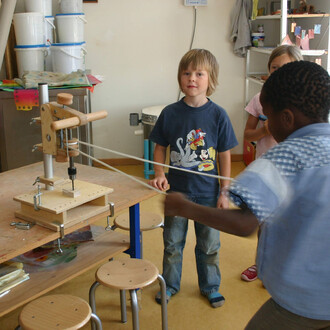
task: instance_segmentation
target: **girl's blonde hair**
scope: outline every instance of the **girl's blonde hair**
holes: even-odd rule
[[[182,58],[179,64],[178,71],[178,76],[177,76],[180,88],[181,88],[181,77],[183,72],[188,69],[188,68],[191,63],[193,70],[201,69],[207,71],[209,76],[209,84],[206,95],[209,96],[214,92],[218,83],[219,66],[217,61],[215,57],[212,53],[207,50],[203,49],[192,49],[185,54]]]
[[[278,57],[282,55],[287,54],[293,62],[294,61],[299,61],[304,59],[300,50],[301,49],[294,45],[281,45],[274,49],[271,54],[268,61],[268,72],[270,69],[270,67],[273,60]]]

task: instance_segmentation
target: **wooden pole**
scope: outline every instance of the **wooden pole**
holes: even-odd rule
[[[0,32],[1,30],[0,37],[0,69],[2,66],[3,60],[7,43],[7,41],[10,29],[13,16],[17,0],[3,0],[1,1],[0,14]]]

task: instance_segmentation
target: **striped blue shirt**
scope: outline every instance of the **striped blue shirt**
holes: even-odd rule
[[[236,205],[246,204],[257,218],[261,227],[261,234],[259,239],[257,255],[258,275],[274,300],[284,308],[296,314],[313,319],[330,320],[330,125],[325,123],[306,126],[294,132],[283,142],[271,149],[260,158],[253,162],[230,186],[230,197]]]

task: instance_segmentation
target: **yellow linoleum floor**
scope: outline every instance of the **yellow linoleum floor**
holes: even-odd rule
[[[244,282],[240,279],[240,273],[254,262],[256,246],[256,235],[249,238],[243,238],[221,233],[220,266],[222,278],[220,291],[227,300],[222,307],[215,309],[211,307],[205,297],[201,296],[198,289],[194,250],[195,241],[194,230],[191,222],[189,226],[186,246],[184,252],[183,270],[181,286],[181,290],[176,296],[172,297],[168,305],[168,324],[170,330],[202,330],[207,329],[236,330],[243,329],[250,318],[269,297],[259,280],[250,283]],[[128,321],[125,325],[120,322],[119,291],[99,286],[96,291],[96,298],[97,314],[101,318],[104,330],[111,330],[132,329],[130,306],[128,302]],[[160,306],[154,302],[154,297],[159,289],[158,281],[138,292],[138,296],[140,307],[139,317],[141,330],[148,330],[161,329],[161,313]],[[162,266],[163,245],[162,238],[162,229],[158,228],[143,234],[143,248],[144,258],[154,263],[161,272]],[[48,294],[67,293],[79,296],[88,301],[88,295],[89,289],[95,279],[94,275],[97,268],[95,268],[53,290]],[[14,329],[18,324],[18,315],[21,308],[0,318],[0,330]],[[163,213],[162,208],[163,195],[158,195],[147,201],[141,203],[141,210]],[[127,173],[143,177],[143,166],[122,166],[118,168]],[[232,176],[236,175],[245,168],[243,162],[232,162]],[[127,258],[127,254],[121,254],[116,258]],[[105,220],[97,224],[103,226],[107,225]],[[83,329],[90,329],[89,323]]]

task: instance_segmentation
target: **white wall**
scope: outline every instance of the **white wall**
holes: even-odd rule
[[[105,76],[104,82],[96,87],[92,97],[92,111],[107,110],[109,114],[107,119],[93,123],[93,132],[94,144],[140,157],[143,157],[143,136],[134,136],[135,127],[129,127],[129,112],[141,112],[142,108],[155,105],[171,103],[177,101],[178,87],[176,77],[179,60],[189,48],[193,29],[193,8],[183,6],[183,0],[99,0],[97,4],[84,3],[84,12],[88,22],[86,26],[86,46],[87,50],[86,65],[95,75]],[[232,53],[233,46],[229,40],[230,14],[236,1],[220,0],[209,0],[207,7],[198,7],[196,33],[193,48],[207,48],[217,57],[220,65],[219,86],[210,99],[227,109],[240,145],[234,149],[233,153],[242,153],[242,139],[245,122],[243,111],[244,105],[244,79],[245,61]],[[95,155],[100,158],[119,158],[115,155],[95,150]],[[58,12],[58,0],[53,0],[53,16]],[[21,11],[19,3],[23,0],[19,0],[17,10]]]

